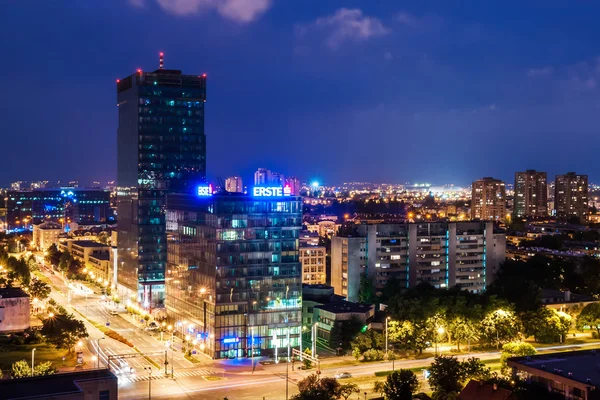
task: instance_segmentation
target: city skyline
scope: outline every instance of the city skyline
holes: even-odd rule
[[[599,31],[591,19],[599,5],[579,4],[568,12],[548,4],[543,8],[515,7],[521,17],[516,21],[510,2],[499,11],[489,4],[455,9],[441,2],[427,7],[416,2],[366,4],[355,0],[340,4],[259,1],[251,3],[226,1],[222,7],[194,0],[170,2],[112,0],[100,6],[79,4],[75,6],[36,4],[40,13],[30,14],[30,4],[10,4],[1,32],[14,38],[5,49],[6,62],[0,66],[2,74],[9,77],[0,105],[5,111],[6,147],[19,147],[23,137],[34,144],[18,152],[5,153],[6,165],[19,165],[21,180],[49,179],[112,180],[116,178],[116,114],[114,108],[114,80],[140,69],[151,70],[158,68],[158,51],[165,51],[165,64],[210,77],[207,130],[207,170],[209,179],[238,175],[247,178],[260,166],[308,180],[317,179],[326,182],[363,181],[393,182],[434,180],[465,185],[485,175],[511,182],[514,172],[534,168],[552,176],[574,170],[595,177],[599,171],[593,163],[598,87],[598,45],[592,41]],[[548,157],[547,151],[561,141],[561,150],[578,157]],[[44,176],[24,159],[47,159]],[[68,33],[86,19],[93,20],[82,36]],[[0,184],[6,187],[15,176],[8,168],[0,172]],[[41,85],[47,85],[43,102],[29,95]],[[245,150],[229,157],[230,144]],[[146,34],[148,40],[121,40]],[[579,140],[559,141],[566,135]],[[283,151],[271,151],[275,142]],[[423,163],[424,150],[431,161]],[[352,63],[357,55],[365,62]],[[47,40],[38,41],[42,31]]]

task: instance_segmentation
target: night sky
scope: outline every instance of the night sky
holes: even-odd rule
[[[414,181],[467,184],[477,177],[492,176],[513,181],[515,171],[533,168],[554,174],[572,171],[589,174],[592,181],[600,179],[600,166],[597,155],[600,142],[600,2],[588,0],[555,1],[297,0],[4,0],[0,26],[3,53],[0,69],[3,84],[0,100],[3,166],[0,170],[0,186],[15,180],[70,179],[107,181],[116,178],[116,133],[117,117],[115,81],[139,69],[152,70],[158,68],[158,51],[165,51],[165,67],[208,76],[206,115],[208,175],[212,179],[238,173],[247,178],[258,166],[331,184],[347,181],[397,182]]]

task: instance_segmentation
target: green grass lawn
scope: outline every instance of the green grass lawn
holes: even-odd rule
[[[32,349],[36,347],[35,358],[35,363],[48,361],[52,362],[55,367],[59,368],[63,366],[62,357],[65,356],[64,366],[72,367],[76,366],[76,357],[75,353],[69,354],[67,350],[56,350],[53,346],[46,344],[37,344],[13,345],[0,342],[0,369],[5,370],[9,370],[14,362],[21,360],[26,360],[31,363]]]

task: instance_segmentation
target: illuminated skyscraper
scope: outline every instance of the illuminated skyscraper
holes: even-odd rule
[[[515,172],[514,201],[514,211],[513,213],[515,217],[543,217],[548,216],[547,181],[547,176],[546,172],[538,172],[534,170],[527,170],[526,172]]]
[[[118,267],[119,289],[137,294],[138,300],[148,306],[161,303],[164,298],[164,284],[167,255],[165,225],[165,198],[168,193],[193,193],[198,184],[205,181],[206,167],[206,142],[204,128],[204,104],[206,100],[206,75],[185,75],[179,70],[164,69],[161,52],[160,68],[152,72],[144,72],[138,68],[136,73],[117,81],[118,132]]]

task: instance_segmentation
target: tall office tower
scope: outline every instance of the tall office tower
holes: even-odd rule
[[[578,217],[582,223],[587,220],[588,212],[588,176],[576,174],[575,172],[570,172],[564,175],[557,175],[555,181],[555,204],[556,216],[560,219],[567,219],[571,217]]]
[[[243,193],[243,185],[242,178],[239,176],[233,176],[226,178],[225,186],[225,190],[228,192],[233,193]]]
[[[359,301],[360,278],[363,274],[371,279],[376,293],[381,292],[389,281],[393,279],[393,285],[399,289],[413,287],[420,282],[426,282],[437,288],[457,287],[474,292],[481,292],[491,283],[505,257],[506,239],[504,231],[495,228],[492,221],[484,222],[441,222],[398,224],[365,224],[357,226],[353,235],[342,237],[336,236],[332,238],[331,259],[331,282],[336,294],[346,296],[349,301]]]
[[[506,215],[506,200],[505,183],[500,180],[489,177],[485,177],[473,182],[472,187],[471,219],[492,220],[496,221],[505,219]]]
[[[164,298],[164,284],[167,256],[165,222],[165,202],[167,193],[193,193],[201,182],[205,182],[206,168],[206,141],[204,129],[204,104],[206,100],[206,75],[185,75],[179,70],[163,69],[162,52],[159,69],[152,72],[144,72],[138,68],[136,73],[116,82],[119,121],[118,130],[118,266],[119,289],[137,295],[137,299],[146,306],[160,304]]]
[[[547,176],[546,172],[538,172],[534,170],[527,170],[526,172],[515,172],[514,201],[513,213],[515,217],[544,217],[548,216],[547,180]]]
[[[285,179],[285,185],[290,187],[292,196],[293,195],[300,195],[301,188],[301,184],[299,179],[295,177],[292,176]]]
[[[168,244],[168,272],[166,278],[166,309],[170,317],[176,321],[176,328],[198,340],[202,351],[215,358],[234,358],[255,355],[273,357],[276,353],[281,357],[291,355],[291,348],[300,347],[302,279],[298,244],[302,221],[302,201],[300,197],[285,194],[284,187],[262,187],[254,187],[251,194],[197,192],[203,195],[173,194],[167,196]]]

